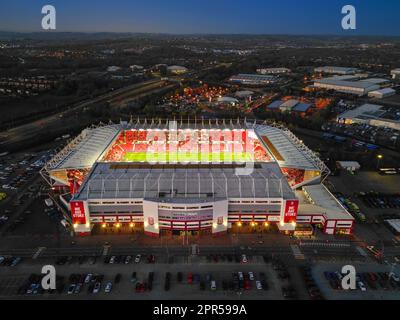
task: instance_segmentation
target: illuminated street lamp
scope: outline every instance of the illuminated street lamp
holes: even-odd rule
[[[122,224],[118,223],[114,226],[118,229],[122,226],[120,225]]]
[[[242,227],[242,222],[238,222],[237,225],[238,227]]]
[[[134,223],[130,223],[130,228],[134,228],[135,226],[135,224]]]
[[[104,229],[107,227],[106,223],[103,223],[102,226],[103,230]]]
[[[381,154],[377,156],[377,169],[381,168],[380,167],[381,160],[383,159],[383,154],[382,156]]]
[[[269,223],[267,222],[265,222],[264,225],[267,229],[269,227]]]

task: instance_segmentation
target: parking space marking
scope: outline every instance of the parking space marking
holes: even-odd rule
[[[107,245],[104,245],[103,250],[102,256],[103,254],[103,256],[107,256],[110,250],[111,246]]]
[[[36,251],[32,257],[33,260],[34,258],[34,260],[38,258],[42,253],[43,252],[46,250],[46,247],[38,247],[37,251]]]
[[[300,246],[294,245],[292,245],[290,246],[294,256],[297,260],[305,260],[305,256],[304,255],[301,251],[299,247]]]

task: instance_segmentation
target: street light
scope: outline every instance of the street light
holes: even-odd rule
[[[377,156],[377,160],[378,158],[377,163],[377,169],[381,168],[380,167],[381,160],[384,158],[383,155],[382,156],[381,154]]]

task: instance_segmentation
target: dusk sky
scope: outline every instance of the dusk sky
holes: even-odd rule
[[[267,0],[157,0],[138,1],[134,0],[49,0],[45,1],[33,0],[1,0],[0,7],[0,31],[41,31],[41,9],[43,5],[48,4],[55,5],[57,12],[57,31],[114,32],[137,32],[185,34],[196,33],[212,33],[221,34],[225,33],[270,34],[327,34],[350,35],[395,35],[400,36],[400,0],[281,0],[277,1]],[[341,8],[347,4],[353,4],[357,10],[357,31],[344,31],[341,27]]]

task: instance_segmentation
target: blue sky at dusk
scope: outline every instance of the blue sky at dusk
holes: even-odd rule
[[[201,33],[296,34],[378,35],[400,35],[400,0],[280,0],[276,1],[268,0],[155,0],[140,1],[136,0],[49,0],[45,1],[33,0],[0,0],[0,30],[15,31],[40,31],[42,14],[41,9],[44,4],[51,4],[55,6],[57,11],[57,31],[114,32],[132,32],[175,33],[180,34]],[[357,31],[342,31],[341,26],[341,7],[347,4],[353,4],[357,10]]]

